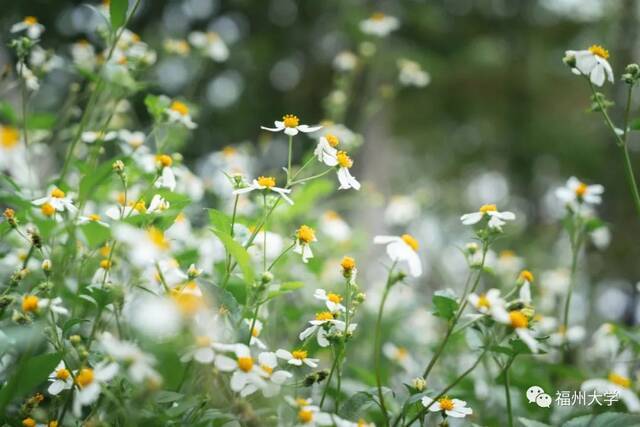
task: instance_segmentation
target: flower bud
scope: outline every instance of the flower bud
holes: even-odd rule
[[[4,214],[3,214],[9,224],[12,228],[16,228],[17,226],[17,221],[15,217],[15,212],[12,208],[9,208],[5,209]]]
[[[202,274],[202,269],[198,269],[195,265],[196,264],[191,264],[188,269],[187,272],[189,280],[190,279],[194,279],[198,277]]]
[[[476,253],[478,251],[479,247],[477,243],[473,242],[466,244],[465,248],[468,254],[472,255]]]
[[[120,174],[124,171],[125,167],[124,163],[120,160],[116,160],[112,165],[112,170],[118,174]]]
[[[47,274],[51,271],[52,267],[52,263],[50,259],[45,259],[44,261],[43,259],[42,265],[41,265],[44,272]]]
[[[414,389],[419,392],[423,391],[426,387],[426,380],[421,377],[417,377],[412,380],[411,384]]]
[[[82,341],[82,339],[80,335],[74,334],[69,337],[69,339],[72,345],[75,345],[73,346],[80,344]]]
[[[563,59],[563,61],[567,66],[571,68],[575,68],[576,66],[576,59],[574,55],[566,55]]]
[[[628,65],[627,65],[624,72],[636,78],[640,76],[640,67],[637,63],[633,63]]]
[[[261,282],[264,286],[265,285],[273,281],[274,277],[274,276],[271,272],[267,271],[266,271],[262,274],[261,278]]]

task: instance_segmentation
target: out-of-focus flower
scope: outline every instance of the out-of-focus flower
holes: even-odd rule
[[[434,403],[433,399],[425,395],[421,400],[422,406],[427,407],[430,405],[429,411],[434,412],[443,412],[448,416],[455,418],[463,418],[473,413],[472,409],[466,406],[467,402],[457,399],[451,399],[445,396],[439,399]]]
[[[156,384],[160,382],[161,376],[152,368],[156,360],[150,355],[145,353],[133,343],[119,340],[114,337],[108,332],[103,332],[99,338],[99,342],[103,349],[110,357],[118,361],[125,363],[127,367],[127,378],[136,383],[142,383],[147,380]]]
[[[23,79],[27,88],[32,91],[37,91],[40,87],[39,81],[37,77],[29,67],[23,62],[19,62],[16,66],[16,70],[18,75]]]
[[[596,205],[601,203],[604,190],[603,186],[598,184],[588,185],[581,181],[575,177],[570,177],[565,186],[556,189],[556,196],[568,207],[578,211],[581,205]]]
[[[253,327],[249,332],[251,336],[250,345],[255,345],[259,348],[263,350],[267,348],[263,341],[259,337],[262,332],[263,327],[263,323],[259,319],[255,319],[255,323],[252,319],[246,319],[245,317],[244,322],[249,328]]]
[[[215,364],[218,369],[224,372],[233,372],[230,383],[230,386],[233,391],[238,392],[243,396],[250,394],[258,388],[263,388],[266,384],[262,376],[260,367],[254,361],[251,355],[249,347],[243,344],[237,344],[233,346],[233,351],[236,356],[236,360],[224,355],[219,355],[216,357]]]
[[[485,204],[479,208],[479,211],[463,215],[460,219],[464,225],[473,225],[478,223],[487,217],[489,219],[488,224],[489,228],[499,231],[502,231],[502,225],[506,224],[506,221],[515,220],[515,214],[509,211],[499,212],[495,204]]]
[[[565,56],[572,70],[576,74],[581,74],[589,77],[590,81],[597,86],[602,86],[607,78],[613,84],[614,78],[612,68],[608,61],[609,56],[609,52],[600,45],[593,45],[585,50],[569,50],[565,52]]]
[[[508,314],[505,308],[506,302],[500,297],[500,290],[493,288],[495,289],[490,289],[485,293],[477,294],[473,293],[469,294],[468,299],[469,302],[475,309],[484,314],[490,314],[495,317],[506,318]]]
[[[244,194],[252,191],[259,190],[266,190],[274,192],[281,196],[286,202],[292,205],[294,204],[293,200],[287,196],[292,190],[283,188],[276,186],[276,180],[274,177],[266,176],[261,176],[257,178],[259,179],[254,179],[251,184],[246,187],[237,189],[233,191],[233,195]]]
[[[425,87],[430,83],[431,79],[429,73],[423,70],[421,66],[417,62],[406,59],[399,59],[397,63],[399,71],[398,79],[401,85],[409,87]]]
[[[324,301],[327,307],[331,313],[337,313],[345,311],[345,305],[341,304],[343,297],[338,294],[330,292],[328,293],[323,289],[316,289],[313,296],[317,299]]]
[[[190,51],[190,46],[186,40],[180,39],[169,38],[164,40],[163,45],[164,50],[168,53],[181,56],[185,56],[189,55]]]
[[[374,241],[375,244],[383,244],[387,245],[386,250],[388,255],[393,262],[404,262],[408,264],[410,276],[419,277],[422,273],[422,264],[418,254],[419,244],[417,240],[412,236],[408,234],[405,234],[401,236],[375,236]]]
[[[210,31],[206,32],[195,31],[190,33],[188,38],[191,45],[198,49],[206,56],[217,62],[222,62],[228,59],[229,51],[227,46],[218,33]]]
[[[367,19],[360,22],[360,29],[363,33],[379,37],[385,37],[395,30],[399,28],[399,20],[395,17],[386,15],[381,12],[376,12]]]
[[[412,372],[416,366],[416,362],[412,357],[409,352],[405,347],[399,346],[391,342],[386,342],[383,346],[382,350],[384,355],[392,361],[396,363],[402,367],[408,372]]]
[[[74,205],[72,199],[65,194],[65,192],[56,187],[53,188],[48,196],[34,200],[33,204],[41,207],[42,212],[47,216],[51,216],[56,212],[64,212],[65,210],[73,214],[78,210]]]
[[[628,375],[628,368],[622,364],[618,364],[614,370],[610,373],[606,379],[590,379],[581,384],[581,390],[588,392],[593,391],[604,394],[611,393],[618,396],[630,412],[640,412],[640,400],[636,394],[631,388],[631,380]]]
[[[276,354],[272,352],[263,352],[258,355],[258,362],[264,378],[268,380],[268,381],[262,389],[262,392],[265,397],[272,397],[279,394],[281,387],[289,378],[293,377],[293,374],[285,370],[277,370],[278,363]],[[245,388],[249,388],[248,392],[252,392],[251,388],[257,388],[254,384],[250,384]]]
[[[529,348],[532,353],[537,353],[539,348],[538,343],[528,328],[529,324],[529,321],[525,314],[518,310],[514,310],[509,312],[493,312],[492,317],[498,322],[509,325],[514,330],[516,334]]]
[[[105,362],[98,363],[94,368],[85,367],[75,373],[75,382],[78,388],[75,392],[73,403],[73,412],[76,417],[80,417],[83,406],[90,405],[98,399],[101,391],[101,384],[108,382],[118,373],[118,364],[113,362]]]
[[[531,285],[534,281],[534,277],[532,273],[528,270],[524,270],[519,274],[518,281],[520,282],[519,299],[526,304],[531,304]]]
[[[176,184],[175,175],[172,168],[173,161],[172,157],[166,154],[160,154],[156,156],[156,163],[157,167],[160,171],[160,177],[158,177],[154,185],[157,188],[166,188],[171,191],[175,191]]]
[[[73,378],[70,372],[63,361],[60,361],[56,368],[49,376],[49,380],[51,383],[47,389],[48,393],[54,396],[65,390],[71,389],[73,386]]]
[[[88,144],[91,144],[97,141],[104,142],[108,142],[116,139],[118,135],[118,132],[112,131],[102,132],[104,131],[84,131],[81,136],[82,141]]]
[[[320,220],[319,227],[323,235],[326,235],[338,242],[345,242],[350,240],[352,233],[350,226],[347,223],[337,212],[330,210],[323,214]]]
[[[39,39],[42,34],[45,30],[44,26],[38,22],[37,18],[33,16],[26,16],[23,20],[17,23],[13,24],[11,28],[11,32],[14,33],[25,31],[28,37],[32,39]]]
[[[296,366],[301,366],[304,364],[312,368],[316,368],[318,365],[319,359],[309,358],[307,350],[294,350],[291,352],[283,349],[279,349],[275,353],[277,357],[287,361],[290,364]]]
[[[290,136],[296,136],[299,132],[308,133],[314,132],[322,128],[322,126],[317,126],[301,125],[298,117],[294,115],[290,114],[283,115],[282,121],[274,121],[275,128],[271,128],[263,126],[261,126],[261,129],[270,131],[271,132],[279,132],[284,131],[284,133]]]
[[[127,144],[132,150],[136,150],[144,144],[146,137],[144,133],[139,131],[134,131],[134,132],[124,129],[119,131],[119,138]]]
[[[418,217],[420,213],[420,206],[413,196],[397,195],[391,197],[385,210],[384,216],[386,223],[393,226],[402,225],[406,225],[410,222]]]
[[[174,100],[166,110],[166,113],[170,122],[180,124],[184,126],[189,129],[195,129],[197,126],[193,121],[191,117],[189,107],[185,103],[175,100]]]
[[[114,228],[114,232],[118,239],[129,246],[131,248],[130,255],[130,260],[135,264],[139,266],[146,266],[154,263],[166,257],[171,247],[171,243],[166,238],[163,231],[155,227],[150,227],[146,230],[142,230],[126,224],[120,224]]]
[[[71,45],[71,53],[72,59],[74,64],[80,68],[89,70],[93,70],[95,67],[97,62],[95,48],[89,41],[85,40],[81,40]]]
[[[333,63],[334,68],[338,71],[346,72],[354,70],[358,64],[358,58],[353,52],[349,51],[342,51],[335,56]]]

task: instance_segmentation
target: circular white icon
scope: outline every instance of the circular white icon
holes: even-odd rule
[[[537,396],[535,401],[537,405],[544,408],[548,408],[550,407],[552,402],[552,398],[549,394],[543,393]]]
[[[527,391],[526,392],[526,396],[530,404],[531,403],[535,403],[536,399],[539,395],[544,394],[544,390],[539,386],[535,385],[530,387],[529,387]]]

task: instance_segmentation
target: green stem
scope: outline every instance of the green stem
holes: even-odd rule
[[[374,354],[375,360],[375,366],[376,382],[379,402],[385,421],[385,425],[389,427],[389,416],[385,404],[382,388],[381,358],[382,340],[382,320],[384,308],[389,292],[393,284],[392,275],[397,262],[394,262],[389,271],[387,280],[378,311],[375,330]]]
[[[515,358],[515,356],[512,356],[504,369],[504,382],[506,402],[508,421],[509,427],[513,427],[513,421],[512,406],[510,392],[509,369]]]
[[[271,271],[272,269],[282,257],[292,249],[295,245],[295,240],[291,245],[282,251],[274,260],[269,266],[266,270],[267,271]]]
[[[572,256],[570,278],[569,288],[567,294],[564,306],[563,315],[563,321],[562,325],[566,328],[568,328],[569,318],[569,312],[571,299],[573,291],[576,281],[577,265],[579,253],[582,245],[582,231],[580,221],[578,221],[578,225],[580,226],[577,231],[578,235],[572,241]]]
[[[293,181],[289,184],[292,186],[294,185],[303,183],[311,180],[319,178],[325,175],[334,170],[334,168],[328,168],[328,169],[321,173],[305,178],[295,181]]]
[[[319,406],[322,408],[325,400],[330,383],[333,375],[336,369],[336,367],[338,363],[338,359],[337,355],[336,355],[333,362],[328,376],[326,380],[325,386],[323,392],[320,402]]]
[[[465,289],[460,301],[460,305],[456,314],[452,321],[450,322],[443,340],[428,364],[423,373],[423,378],[426,380],[428,376],[434,367],[437,361],[442,354],[450,338],[453,334],[454,329],[462,315],[462,314],[468,303],[467,298],[469,294],[475,291],[480,281],[484,267],[486,257],[489,247],[488,241],[484,240],[483,245],[481,262],[474,283],[469,290],[465,284]]]

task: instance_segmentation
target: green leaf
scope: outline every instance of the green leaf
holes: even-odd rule
[[[561,425],[564,427],[616,427],[620,426],[629,427],[636,427],[640,426],[640,415],[627,414],[623,413],[608,412],[596,416],[590,415],[581,416],[570,420]],[[535,427],[539,426],[531,426]]]
[[[522,417],[518,417],[517,420],[520,426],[523,427],[551,427],[550,425],[540,422],[534,420],[528,419]]]
[[[90,247],[96,247],[102,244],[110,238],[111,234],[109,228],[98,223],[94,222],[89,222],[80,226],[82,231],[85,236]]]
[[[210,282],[201,281],[208,284],[207,289],[211,292],[219,310],[219,312],[228,312],[232,320],[236,321],[240,321],[241,312],[239,304],[235,296],[230,292],[217,286]]]
[[[60,353],[48,353],[37,355],[25,360],[20,364],[12,377],[0,391],[0,413],[3,413],[4,409],[8,403],[25,395],[31,392],[41,383],[45,381],[48,376],[55,368],[61,359]]]
[[[114,31],[123,26],[126,20],[126,16],[128,8],[128,0],[111,0],[110,5],[110,15],[112,30]]]
[[[214,234],[218,237],[225,247],[227,251],[236,261],[241,270],[246,284],[250,285],[254,283],[254,273],[251,264],[251,259],[247,251],[241,244],[237,242],[228,234],[222,231],[213,229]]]
[[[155,121],[161,121],[165,111],[169,106],[171,102],[169,98],[165,96],[147,95],[144,102],[150,115],[153,116]]]
[[[435,292],[434,296],[432,298],[432,302],[435,309],[433,314],[438,317],[445,318],[443,319],[449,320],[453,318],[458,308],[458,303],[455,294],[450,290],[440,290]]]
[[[210,222],[214,229],[229,234],[231,233],[231,220],[227,215],[220,211],[212,208],[208,209]]]
[[[96,169],[92,168],[86,171],[80,182],[79,203],[81,203],[87,199],[91,194],[93,194],[98,187],[112,175],[112,164],[116,159],[104,163]]]
[[[298,281],[292,281],[290,282],[286,282],[270,287],[268,294],[268,300],[290,292],[294,291],[303,287],[305,283]]]

